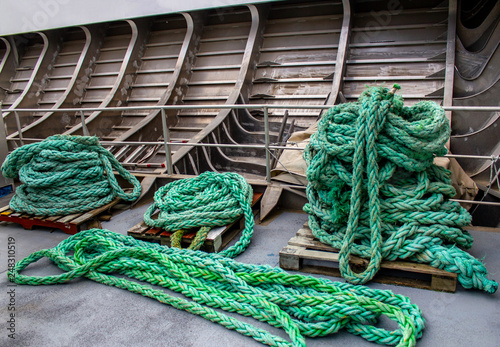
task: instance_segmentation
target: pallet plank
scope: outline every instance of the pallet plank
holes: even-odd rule
[[[6,211],[10,210],[10,206],[8,205],[0,208],[0,213],[2,213]]]
[[[140,223],[134,226],[130,229],[128,231],[129,235],[132,234],[140,234],[144,232],[148,229],[149,229],[149,226],[148,226],[143,222]]]
[[[73,220],[74,223],[77,224],[81,223],[92,218],[105,211],[108,210],[120,202],[122,200],[119,198],[115,198],[114,200],[107,204],[99,208],[90,211],[83,214],[79,217]]]

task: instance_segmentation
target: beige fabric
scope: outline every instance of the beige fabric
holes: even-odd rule
[[[303,154],[303,150],[284,150],[275,168],[271,172],[273,179],[289,183],[307,185],[306,171],[307,166],[302,156]],[[316,132],[318,123],[316,123],[304,131],[294,132],[287,142],[287,147],[299,147],[304,148],[309,142],[311,135]]]
[[[475,197],[478,191],[478,188],[475,183],[466,173],[461,167],[455,158],[434,158],[434,164],[441,166],[451,171],[451,175],[452,185],[456,191],[455,199],[474,200]],[[473,205],[469,204],[462,203],[462,206],[467,209],[468,209]]]

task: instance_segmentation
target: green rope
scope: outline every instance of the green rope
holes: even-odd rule
[[[132,201],[138,198],[141,192],[141,187],[139,181],[121,166],[111,153],[101,146],[97,137],[72,136],[68,135],[54,135],[41,142],[30,144],[18,148],[8,155],[1,168],[4,176],[8,178],[19,178],[22,183],[16,190],[15,194],[10,202],[10,208],[15,211],[37,215],[66,215],[88,211],[103,206],[118,197],[127,201]],[[119,185],[113,173],[113,168],[135,188],[130,194],[125,193]]]
[[[456,193],[451,185],[450,172],[433,164],[434,157],[446,154],[445,143],[449,140],[450,128],[443,109],[433,102],[423,101],[411,107],[404,107],[402,98],[386,88],[371,87],[361,95],[358,102],[339,105],[332,108],[323,116],[304,153],[304,157],[308,165],[307,176],[309,183],[307,189],[308,203],[304,208],[309,214],[309,224],[314,234],[320,241],[339,249],[339,266],[343,277],[353,283],[365,283],[375,275],[383,258],[390,260],[403,259],[426,263],[438,268],[457,273],[460,283],[466,288],[476,288],[494,294],[499,284],[487,278],[487,272],[483,263],[461,249],[471,247],[473,240],[469,233],[461,228],[470,224],[471,216],[458,203],[447,200]],[[352,272],[348,261],[351,254],[370,259],[365,271],[358,273]]]
[[[418,307],[410,303],[409,298],[384,290],[380,290],[296,274],[290,274],[280,269],[262,265],[243,264],[217,254],[166,247],[141,241],[106,230],[92,229],[72,236],[53,248],[38,251],[18,262],[8,274],[10,280],[19,284],[42,285],[66,283],[76,278],[85,277],[94,281],[134,292],[205,318],[270,346],[305,346],[305,337],[319,337],[333,334],[342,329],[370,341],[387,345],[414,346],[424,327],[424,320]],[[44,257],[51,260],[65,273],[45,277],[27,276],[20,273],[24,268]],[[265,330],[241,321],[216,309],[248,316],[285,330],[291,341],[273,335]],[[392,332],[375,326],[382,315],[398,323],[398,328]],[[186,298],[169,295],[161,287],[183,294]]]
[[[245,226],[240,239],[234,246],[219,253],[223,256],[232,258],[244,251],[248,245],[253,234],[254,221],[251,206],[253,195],[251,187],[241,175],[234,173],[216,173],[208,171],[194,178],[177,180],[170,183],[158,189],[154,196],[154,202],[146,211],[144,217],[145,223],[150,226],[172,232],[195,228],[201,228],[192,244],[191,249],[197,249],[201,247],[210,228],[217,226],[224,226],[233,222],[243,214],[245,217]],[[173,235],[173,246],[180,247],[180,240],[182,232]],[[153,219],[153,215],[158,209],[160,212],[157,219]]]
[[[208,227],[201,227],[199,231],[196,234],[190,245],[186,248],[192,250],[199,250],[204,243],[209,232],[212,229]],[[182,229],[174,232],[170,237],[171,247],[182,248],[181,244],[182,238],[188,230]]]

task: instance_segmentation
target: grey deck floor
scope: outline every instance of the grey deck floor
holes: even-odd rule
[[[0,226],[0,341],[0,346],[208,346],[259,346],[256,341],[198,317],[162,304],[154,300],[113,287],[109,287],[84,279],[76,280],[64,285],[42,286],[15,286],[16,300],[16,340],[9,339],[7,328],[8,312],[6,308],[9,299],[7,293],[7,237],[15,238],[17,261],[39,249],[52,247],[69,236],[62,232],[41,228],[30,231],[16,225]],[[441,293],[411,288],[369,283],[370,288],[388,289],[407,296],[423,310],[426,321],[426,328],[422,337],[416,344],[422,346],[500,346],[500,293],[489,295],[482,292],[459,288],[455,294]],[[242,262],[278,266],[278,252],[303,224],[307,218],[303,213],[283,212],[268,225],[256,225],[252,245],[236,259]],[[477,257],[483,257],[493,279],[500,281],[500,233],[474,232],[475,241],[471,253]],[[103,227],[125,235],[128,228],[140,222],[146,205],[114,216],[110,222],[103,223]],[[307,346],[326,346],[337,345],[364,346],[375,345],[342,331],[334,336],[307,340]],[[44,259],[29,267],[24,273],[41,275],[57,273],[57,269]],[[242,318],[283,337],[285,333],[260,322]]]

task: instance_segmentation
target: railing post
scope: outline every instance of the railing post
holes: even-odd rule
[[[0,102],[0,166],[2,165],[6,158],[8,154],[7,137],[7,135],[3,119],[3,115],[2,102]],[[0,188],[2,188],[8,185],[9,185],[14,189],[13,179],[7,179],[2,175],[0,173]]]
[[[21,145],[25,145],[24,144],[22,133],[22,129],[21,128],[19,116],[17,111],[14,111],[14,112],[16,123],[17,128],[20,141]]]
[[[173,175],[172,160],[170,148],[170,135],[167,123],[166,113],[164,108],[162,108],[161,111],[162,123],[163,131],[164,143],[166,159],[167,171],[168,175]]]
[[[84,136],[90,136],[88,129],[86,125],[85,118],[83,110],[80,110],[80,114],[81,118],[82,128]]]
[[[271,183],[270,162],[270,147],[269,149],[270,143],[269,128],[268,111],[268,107],[264,105],[264,110],[265,140],[265,144],[266,164],[266,179],[267,183]]]

